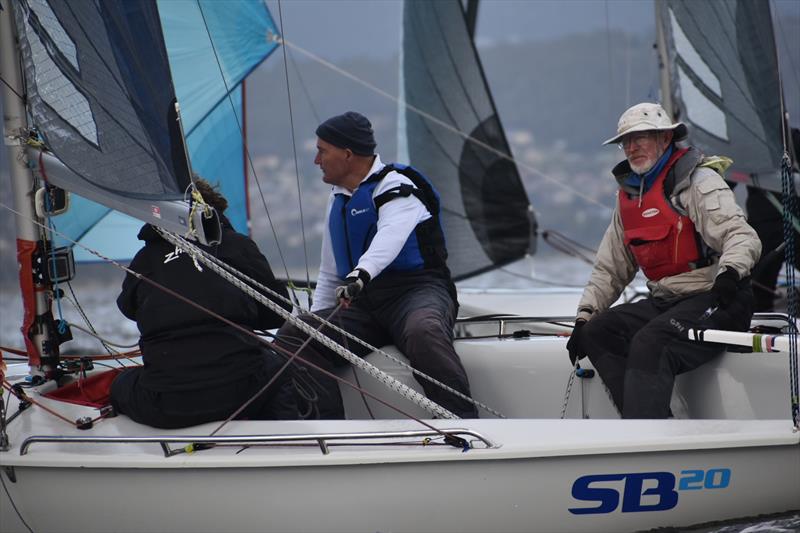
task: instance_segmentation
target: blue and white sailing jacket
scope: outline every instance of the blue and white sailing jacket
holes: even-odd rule
[[[396,171],[390,171],[381,179],[374,179],[386,166],[377,154],[373,165],[357,189],[352,192],[341,186],[333,186],[326,212],[327,231],[323,231],[321,262],[312,311],[328,308],[335,306],[334,290],[348,273],[357,268],[365,270],[374,279],[383,272],[418,270],[430,265],[430,246],[419,246],[417,226],[432,219],[433,215],[415,194],[392,196],[390,201],[382,202],[388,192],[416,187],[411,179]],[[444,252],[444,243],[442,238],[440,254]],[[438,219],[436,230],[441,235]]]

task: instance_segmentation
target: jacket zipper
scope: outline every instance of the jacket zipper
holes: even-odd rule
[[[343,203],[342,211],[342,215],[344,226],[344,236],[348,258],[350,263],[350,271],[354,270],[355,266],[353,261],[349,238],[349,233],[346,212],[347,214],[347,206],[348,202]]]

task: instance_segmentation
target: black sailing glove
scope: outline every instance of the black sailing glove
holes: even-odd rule
[[[361,292],[366,284],[370,281],[371,277],[365,270],[357,268],[349,274],[346,277],[343,285],[339,286],[335,289],[335,294],[336,298],[339,303],[348,303],[355,299]]]
[[[733,302],[736,296],[738,289],[739,274],[731,268],[728,268],[717,276],[711,291],[715,298],[718,306],[725,308]]]
[[[585,357],[585,354],[581,353],[580,346],[580,335],[582,328],[587,321],[583,319],[577,319],[570,337],[567,343],[566,347],[569,353],[569,358],[572,366],[575,366],[576,361]]]

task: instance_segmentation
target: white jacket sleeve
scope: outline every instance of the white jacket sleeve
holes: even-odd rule
[[[420,200],[412,195],[393,199],[381,206],[378,214],[377,231],[369,247],[358,261],[357,267],[365,270],[373,278],[379,275],[398,255],[411,233],[419,223],[432,217]],[[386,191],[402,184],[412,184],[409,179],[396,172],[391,172],[382,181],[373,194],[373,199]]]
[[[334,254],[332,247],[329,228],[327,222],[330,216],[330,211],[333,203],[334,195],[331,193],[324,218],[325,222],[322,239],[320,267],[315,291],[311,311],[314,312],[324,309],[335,307],[336,303],[335,294],[335,288],[342,283],[342,279],[338,277]]]

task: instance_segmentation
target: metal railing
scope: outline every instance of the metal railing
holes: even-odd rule
[[[436,443],[431,443],[428,439],[442,436],[469,437],[470,449],[474,440],[482,442],[487,449],[499,447],[489,439],[477,432],[462,428],[453,429],[397,431],[387,432],[326,433],[318,434],[254,435],[212,436],[157,436],[123,437],[31,436],[25,439],[20,448],[20,455],[26,455],[33,444],[44,443],[70,444],[77,443],[104,444],[135,444],[150,443],[159,444],[164,452],[165,457],[221,446],[232,446],[247,447],[261,445],[302,444],[318,446],[324,455],[330,454],[330,446],[365,445],[383,446],[388,445],[408,445],[429,446]],[[410,438],[422,438],[418,443],[398,442],[395,440]],[[181,448],[171,448],[169,444],[187,444]]]

